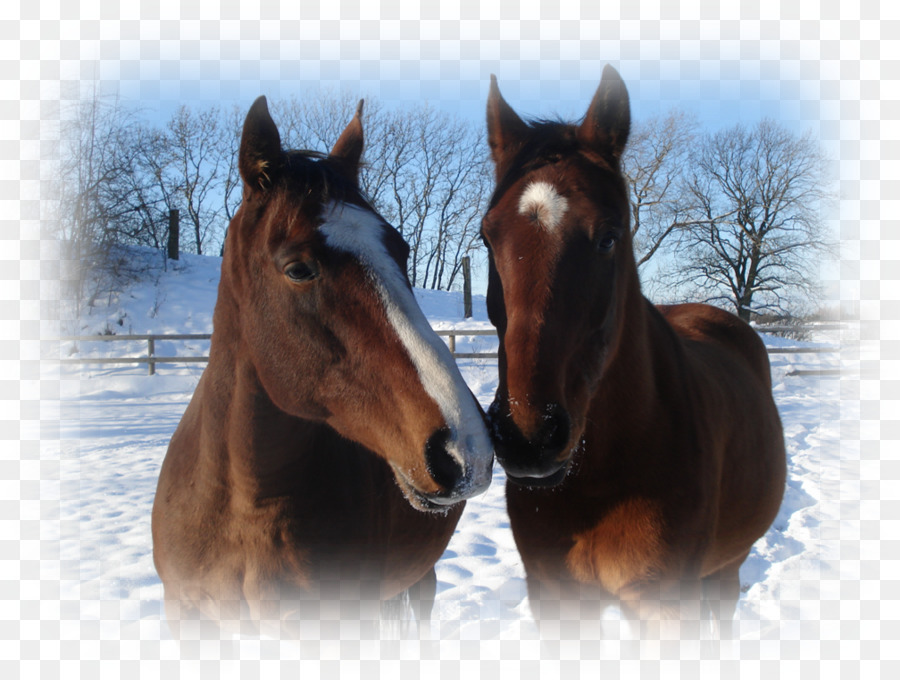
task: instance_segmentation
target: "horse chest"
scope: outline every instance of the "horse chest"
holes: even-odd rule
[[[567,524],[565,516],[548,508],[536,507],[530,521],[520,515],[512,524],[527,571],[540,580],[561,578],[592,586],[598,586],[610,594],[617,594],[630,584],[658,577],[667,568],[667,548],[663,533],[662,508],[658,502],[637,497],[624,500],[603,513],[592,525],[582,529],[565,528],[574,526],[573,516]],[[539,536],[538,526],[543,526],[548,536]]]
[[[597,583],[610,593],[617,594],[627,585],[659,576],[665,566],[666,550],[663,538],[662,510],[657,503],[643,498],[633,498],[621,502],[604,515],[596,525],[573,536],[574,544],[566,556],[566,565],[573,578],[581,583]]]

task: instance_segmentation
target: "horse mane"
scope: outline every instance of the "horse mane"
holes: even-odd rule
[[[323,204],[333,201],[357,203],[361,201],[368,205],[370,201],[363,193],[357,182],[338,170],[335,166],[327,162],[328,154],[311,150],[289,150],[284,152],[284,160],[282,168],[282,181],[293,187],[298,186],[307,187],[300,200],[310,199]]]

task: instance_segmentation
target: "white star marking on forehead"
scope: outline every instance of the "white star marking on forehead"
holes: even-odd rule
[[[535,220],[544,228],[548,230],[553,230],[561,223],[568,207],[568,200],[559,194],[553,185],[543,181],[535,181],[528,185],[519,200],[519,213],[530,217]]]

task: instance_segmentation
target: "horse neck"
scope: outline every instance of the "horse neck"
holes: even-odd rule
[[[247,352],[241,350],[242,340],[232,297],[220,288],[214,319],[215,329],[211,342],[209,366],[204,374],[203,405],[204,434],[214,444],[201,447],[202,453],[213,458],[208,463],[223,470],[234,493],[253,503],[269,498],[290,494],[293,490],[289,486],[309,463],[313,452],[332,431],[327,425],[291,416],[277,407],[263,388],[258,373]]]
[[[604,428],[620,423],[622,428],[638,422],[647,423],[655,416],[654,403],[665,386],[664,366],[670,362],[669,349],[664,343],[660,343],[657,325],[657,315],[649,301],[642,295],[636,269],[625,277],[625,290],[618,313],[617,326],[619,331],[597,391],[591,403],[592,421],[604,423]]]
[[[638,285],[632,285],[625,297],[618,323],[620,334],[612,350],[602,377],[589,406],[582,453],[579,458],[579,474],[569,482],[593,498],[605,495],[616,497],[642,489],[669,488],[678,470],[673,468],[672,448],[692,437],[691,428],[694,395],[685,376],[685,358],[682,347],[668,323],[641,293]],[[626,478],[635,486],[627,488],[621,483]],[[618,481],[611,486],[611,479]]]

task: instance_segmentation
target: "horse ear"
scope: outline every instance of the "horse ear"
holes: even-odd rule
[[[343,175],[354,183],[358,183],[359,167],[364,145],[364,139],[362,119],[364,100],[360,100],[354,117],[344,130],[329,154],[328,158]]]
[[[498,87],[496,76],[492,74],[487,104],[487,119],[488,141],[495,166],[497,180],[505,173],[506,165],[523,142],[528,130],[528,126],[507,103],[503,98]]]
[[[603,71],[601,81],[589,108],[584,121],[578,129],[578,138],[585,144],[604,154],[611,154],[615,160],[619,160],[625,148],[630,129],[630,107],[627,89],[619,73],[612,66],[606,65]]]
[[[238,165],[240,174],[247,187],[253,190],[266,190],[271,187],[276,173],[280,165],[282,152],[279,132],[269,112],[265,96],[260,96],[255,100],[248,113],[243,126]]]

